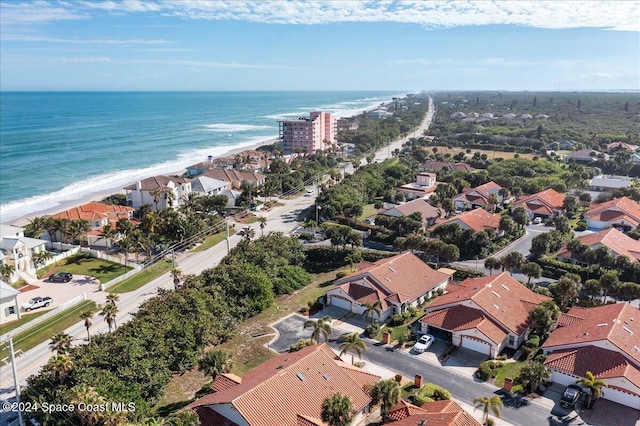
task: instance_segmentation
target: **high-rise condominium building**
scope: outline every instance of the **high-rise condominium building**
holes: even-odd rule
[[[303,117],[291,120],[283,120],[279,121],[279,140],[283,149],[288,152],[313,153],[318,150],[325,150],[335,143],[336,127],[336,119],[330,113],[322,112],[311,112],[309,118]]]

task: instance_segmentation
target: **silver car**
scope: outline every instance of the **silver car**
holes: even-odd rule
[[[432,335],[426,334],[422,336],[421,336],[412,348],[413,353],[422,353],[428,349],[434,341],[434,337]]]

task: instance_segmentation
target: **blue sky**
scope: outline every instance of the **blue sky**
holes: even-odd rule
[[[504,1],[312,1],[148,1],[0,0],[0,90],[426,90],[640,90],[640,2]]]

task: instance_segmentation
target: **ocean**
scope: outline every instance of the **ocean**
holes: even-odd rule
[[[327,111],[342,117],[354,115],[403,94],[396,92],[352,92],[0,92],[0,222],[6,223],[88,198],[92,195],[119,191],[125,186],[142,178],[181,171],[191,164],[204,160],[208,155],[219,156],[237,148],[248,147],[278,136],[277,119],[307,116],[313,110]]]

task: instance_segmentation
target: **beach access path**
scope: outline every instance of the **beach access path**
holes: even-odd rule
[[[298,214],[312,207],[315,202],[315,197],[300,196],[296,198],[279,200],[283,205],[267,212],[258,212],[259,215],[267,218],[267,223],[264,229],[265,234],[271,232],[291,233],[299,224],[296,218]],[[158,294],[158,288],[173,289],[173,279],[170,273],[165,273],[137,290],[119,295],[121,298],[117,305],[120,311],[115,320],[119,325],[129,321],[143,303]],[[223,241],[203,252],[187,252],[176,257],[177,267],[182,270],[184,274],[199,274],[206,269],[216,266],[227,254],[227,241]],[[20,386],[25,386],[27,377],[38,373],[42,366],[47,363],[52,354],[46,341],[33,348],[20,356],[16,360],[16,364]],[[14,381],[11,367],[7,365],[0,368],[0,400],[5,401],[15,397]],[[72,337],[76,345],[85,344],[87,333],[84,322],[79,319],[77,323],[64,331]],[[405,142],[409,140],[412,135],[392,141],[389,147],[382,148],[376,152],[376,159],[382,160],[386,158],[389,150],[400,149]],[[91,335],[106,334],[108,330],[107,323],[100,317],[96,315],[90,330]],[[429,109],[423,121],[415,133],[420,134],[429,127],[434,114],[433,102],[429,97]],[[240,241],[242,237],[236,234],[228,239],[229,247],[235,247]],[[0,424],[6,424],[7,417],[16,415],[16,413],[0,413]],[[263,231],[256,229],[257,233]]]

